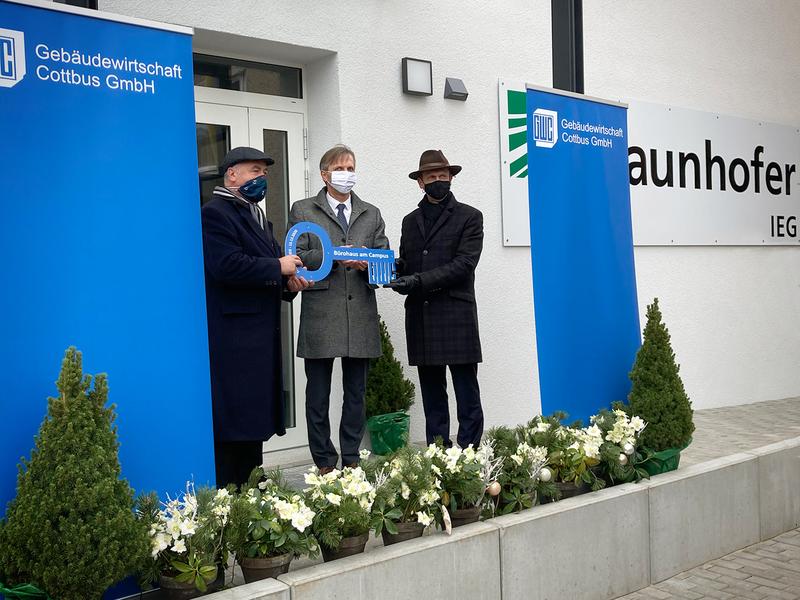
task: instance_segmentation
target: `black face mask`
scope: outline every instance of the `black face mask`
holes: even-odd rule
[[[425,185],[424,188],[427,195],[436,200],[442,200],[449,194],[451,185],[450,181],[437,180]]]

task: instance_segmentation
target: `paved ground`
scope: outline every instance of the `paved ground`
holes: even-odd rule
[[[677,575],[660,583],[621,597],[617,600],[729,599],[734,600],[760,600],[765,599],[800,600],[800,529],[795,529],[770,540],[756,544]]]
[[[784,440],[800,436],[800,397],[728,407],[694,411],[694,420],[696,428],[692,444],[682,453],[680,466],[686,466],[760,447]]]

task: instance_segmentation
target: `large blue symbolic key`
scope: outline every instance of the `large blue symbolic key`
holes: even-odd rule
[[[368,267],[369,283],[376,285],[387,284],[396,279],[395,256],[393,250],[383,249],[373,249],[346,247],[334,247],[326,231],[319,225],[309,222],[299,222],[287,231],[285,242],[285,251],[287,255],[296,254],[297,240],[304,234],[313,234],[319,238],[322,248],[322,262],[319,268],[312,271],[305,268],[297,268],[297,277],[302,277],[309,281],[319,281],[327,277],[331,270],[334,260],[350,260],[367,261]]]

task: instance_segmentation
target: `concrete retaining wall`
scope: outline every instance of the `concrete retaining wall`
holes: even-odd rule
[[[623,485],[456,529],[451,537],[440,533],[336,561],[293,571],[274,580],[268,580],[214,594],[209,599],[226,600],[399,599],[420,596],[441,599],[529,599],[578,598],[585,600],[608,600],[661,581],[680,572],[800,526],[800,437],[686,468],[641,483]]]

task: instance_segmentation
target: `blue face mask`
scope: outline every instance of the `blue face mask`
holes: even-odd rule
[[[238,188],[239,193],[246,199],[252,202],[259,202],[265,198],[267,187],[267,181],[266,176],[262,175],[248,181]]]

